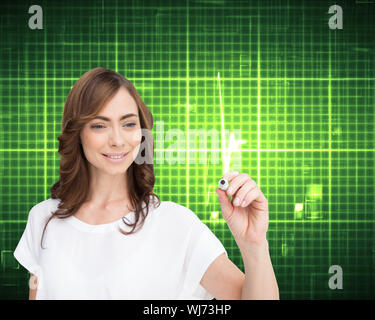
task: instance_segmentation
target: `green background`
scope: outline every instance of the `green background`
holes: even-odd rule
[[[269,201],[270,222],[267,236],[281,299],[370,299],[375,297],[374,130],[375,1],[168,1],[67,1],[1,1],[0,82],[0,168],[1,172],[0,237],[1,262],[0,297],[4,299],[23,299],[28,297],[28,272],[13,258],[13,252],[23,232],[29,211],[32,206],[50,197],[49,189],[58,180],[59,156],[57,152],[64,104],[70,89],[83,73],[95,67],[105,67],[119,72],[131,81],[153,114],[155,122],[164,121],[164,130],[180,129],[187,135],[191,129],[221,129],[220,95],[222,99],[225,128],[230,131],[240,130],[240,138],[246,141],[233,156],[232,169],[248,173],[257,183]],[[215,190],[223,171],[223,163],[155,164],[156,183],[154,191],[164,200],[173,201],[192,209],[223,243],[232,261],[243,271],[242,259],[233,237],[220,214],[216,217],[211,213],[221,211]],[[43,30],[31,30],[28,26],[28,7],[38,3],[43,9]],[[335,3],[343,8],[343,30],[330,30],[328,9]],[[343,271],[343,290],[331,290],[328,285],[330,265],[340,265]],[[171,141],[163,145],[156,138],[155,147],[159,155],[166,152]],[[203,151],[210,155],[213,150],[209,144]]]

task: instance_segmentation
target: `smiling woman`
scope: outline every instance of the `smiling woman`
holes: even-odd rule
[[[30,273],[30,299],[213,299],[227,299],[240,298],[245,275],[228,259],[227,252],[220,241],[192,210],[171,201],[161,201],[153,191],[155,179],[152,161],[143,162],[143,151],[153,154],[154,148],[153,140],[143,135],[152,131],[153,117],[133,86],[127,79],[115,72],[104,68],[96,68],[85,73],[75,84],[69,93],[65,104],[62,125],[62,134],[58,137],[59,143],[60,165],[59,180],[51,187],[51,197],[33,206],[29,213],[25,230],[14,252],[14,256]]]
[[[141,206],[143,201],[148,205],[150,196],[159,197],[152,192],[155,181],[153,165],[145,163],[138,165],[134,161],[138,154],[140,148],[142,127],[151,131],[153,124],[152,114],[139,95],[132,83],[120,74],[106,68],[95,68],[85,73],[75,84],[69,93],[64,108],[62,124],[62,135],[57,139],[61,142],[58,151],[61,157],[60,164],[60,178],[51,189],[51,199],[61,199],[59,207],[47,222],[43,232],[43,236],[50,219],[57,217],[63,219],[74,215],[79,216],[84,205],[93,204],[92,200],[98,198],[98,191],[90,186],[99,184],[107,186],[106,180],[110,181],[110,185],[116,185],[117,191],[114,198],[123,200],[118,204],[122,206],[126,203],[127,211],[134,210],[135,220],[129,233],[119,230],[126,235],[134,232],[139,221],[140,228],[148,213],[147,208],[145,214]],[[154,148],[153,144],[147,147]],[[121,155],[120,159],[115,155]]]
[[[95,176],[103,172],[108,172],[109,175],[114,175],[118,173],[124,173],[131,165],[137,156],[140,148],[141,140],[141,127],[138,113],[138,107],[126,88],[121,87],[112,99],[101,110],[100,115],[96,115],[93,120],[89,121],[81,130],[80,139],[86,159],[88,160]],[[121,163],[121,166],[111,166],[110,163],[117,164]],[[107,163],[103,164],[103,156]],[[124,110],[128,111],[124,116]]]

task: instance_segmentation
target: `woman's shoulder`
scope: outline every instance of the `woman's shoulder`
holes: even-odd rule
[[[161,212],[162,216],[170,221],[176,221],[176,220],[186,225],[187,224],[199,222],[200,220],[196,213],[191,210],[183,205],[177,203],[172,201],[161,201],[157,211]]]
[[[45,218],[50,216],[53,212],[57,210],[58,205],[60,201],[60,199],[55,199],[49,198],[47,199],[42,201],[32,206],[29,212],[29,218],[33,220],[45,219]]]

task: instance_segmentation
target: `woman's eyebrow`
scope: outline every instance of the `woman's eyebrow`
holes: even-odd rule
[[[137,118],[137,115],[132,113],[131,113],[124,115],[119,118],[119,122],[120,121],[129,117],[136,116]],[[106,117],[102,116],[97,116],[93,119],[100,119],[106,121],[110,121],[110,119]]]

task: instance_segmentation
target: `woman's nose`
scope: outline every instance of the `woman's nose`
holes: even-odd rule
[[[115,128],[111,130],[110,136],[109,140],[110,140],[111,145],[116,145],[121,146],[124,144],[125,140],[124,134],[122,133],[120,129],[116,128]]]

